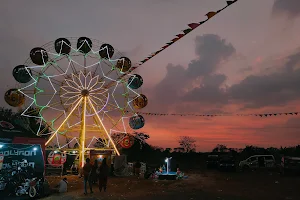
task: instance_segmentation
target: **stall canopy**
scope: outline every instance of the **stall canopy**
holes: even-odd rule
[[[5,143],[24,144],[38,144],[41,146],[44,156],[45,154],[45,139],[36,135],[29,130],[26,129],[16,123],[10,121],[0,120],[0,142]]]

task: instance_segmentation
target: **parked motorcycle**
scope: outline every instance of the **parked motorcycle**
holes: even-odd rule
[[[35,187],[36,187],[37,179],[38,178],[35,178],[31,179],[25,179],[25,182],[20,185],[16,187],[15,192],[16,196],[21,196],[27,194],[29,195],[29,197],[33,198],[37,195],[37,191]]]

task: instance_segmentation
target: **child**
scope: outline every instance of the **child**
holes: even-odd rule
[[[67,192],[68,188],[67,190],[68,186],[68,182],[66,177],[62,179],[56,187],[58,192],[61,193],[63,193]]]

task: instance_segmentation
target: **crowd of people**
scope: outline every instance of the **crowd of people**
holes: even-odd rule
[[[107,163],[106,158],[103,159],[101,163],[99,163],[96,159],[94,163],[95,164],[91,164],[90,158],[87,158],[86,161],[85,165],[83,167],[81,172],[80,177],[83,177],[84,189],[84,193],[86,196],[87,192],[87,188],[89,185],[90,193],[93,193],[93,184],[99,183],[98,184],[100,193],[102,190],[106,192],[109,173],[109,167]],[[68,191],[68,183],[67,178],[63,178],[58,184],[56,187],[56,191],[60,193],[64,193]]]
[[[93,194],[93,186],[94,184],[98,184],[99,190],[101,193],[102,191],[106,192],[107,188],[108,177],[109,175],[110,169],[107,163],[107,161],[105,157],[100,164],[96,159],[92,165],[90,158],[87,158],[85,164],[82,169],[80,173],[80,177],[83,177],[84,189],[85,196],[88,192],[88,186],[91,194],[92,192]],[[67,178],[63,178],[58,184],[56,187],[56,192],[63,193],[67,192],[68,190],[68,183]],[[141,165],[140,161],[137,161],[134,166],[134,174],[139,178]]]
[[[106,192],[108,176],[109,176],[109,167],[106,161],[106,158],[103,159],[101,164],[98,164],[98,161],[96,160],[93,165],[90,163],[90,159],[88,157],[86,160],[86,163],[83,168],[84,188],[84,194],[87,194],[87,184],[88,184],[90,189],[90,193],[93,193],[92,185],[97,182],[98,182],[99,189],[100,193],[103,189],[105,193]]]

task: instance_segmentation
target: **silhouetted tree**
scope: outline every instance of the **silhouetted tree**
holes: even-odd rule
[[[32,133],[33,136],[40,131],[44,134],[40,137],[42,137],[46,138],[50,136],[46,134],[50,132],[48,126],[44,121],[40,122],[38,118],[35,118],[39,115],[39,111],[35,108],[31,107],[24,113],[24,110],[20,110],[16,113],[14,113],[11,109],[7,109],[2,107],[0,107],[0,119],[5,119],[3,120],[9,121],[16,124]],[[22,113],[25,115],[32,116],[36,116],[36,117],[31,117],[23,116]]]
[[[226,145],[218,144],[213,150],[213,152],[224,152],[228,149]]]
[[[15,117],[15,113],[13,113],[12,109],[8,109],[3,107],[0,107],[0,118],[3,119],[7,120],[7,121],[11,120]]]
[[[180,136],[179,140],[178,140],[180,147],[184,149],[185,153],[194,152],[195,152],[196,148],[196,140],[194,138],[187,136]]]

